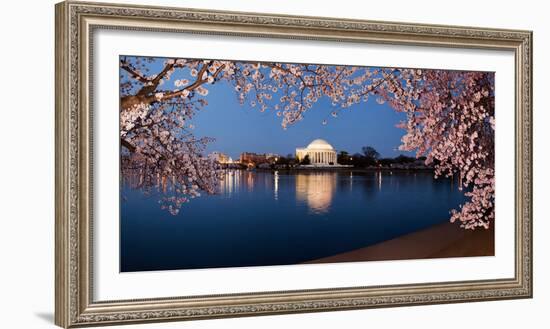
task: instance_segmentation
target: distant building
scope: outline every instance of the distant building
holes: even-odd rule
[[[245,152],[240,154],[240,163],[245,165],[252,166],[256,166],[260,164],[269,163],[273,163],[277,161],[278,156],[279,155],[270,153],[264,154],[260,154],[249,152]]]
[[[217,162],[221,164],[232,164],[233,162],[232,158],[225,154],[220,152],[213,152],[209,154],[209,158],[213,159],[212,160]]]
[[[302,161],[307,155],[309,158],[311,166],[312,165],[324,166],[329,165],[337,165],[337,155],[335,150],[329,143],[322,139],[316,139],[309,144],[306,148],[296,148],[296,155],[299,161]]]

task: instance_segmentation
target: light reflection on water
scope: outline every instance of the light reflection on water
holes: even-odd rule
[[[398,172],[396,177],[392,171],[385,172],[381,171],[363,172],[343,171],[306,171],[300,172],[270,171],[259,171],[227,170],[224,177],[220,182],[220,196],[230,198],[244,189],[251,194],[263,189],[272,190],[274,200],[278,201],[281,188],[285,193],[290,188],[294,189],[297,203],[306,204],[312,214],[321,214],[329,212],[338,186],[347,186],[349,194],[353,192],[354,184],[363,184],[367,194],[373,194],[371,187],[375,187],[378,192],[382,192],[383,186],[397,192],[404,181],[403,177],[408,177],[408,184],[417,182],[417,173]],[[458,189],[452,180],[441,179],[439,183],[434,180],[433,185],[448,184],[450,190]],[[422,178],[421,184],[432,180],[430,171],[418,173]]]
[[[306,202],[309,208],[312,213],[319,214],[325,213],[329,211],[336,188],[337,181],[337,177],[335,173],[327,172],[313,172],[315,173],[301,174],[297,174],[295,180],[296,200],[299,202]]]

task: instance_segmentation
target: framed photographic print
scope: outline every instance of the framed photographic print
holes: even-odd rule
[[[56,5],[56,324],[65,327],[319,311],[524,298],[532,296],[532,106],[532,33],[525,31],[245,13],[65,1]]]

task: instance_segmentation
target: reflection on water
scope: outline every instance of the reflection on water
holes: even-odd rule
[[[362,172],[356,173],[352,172],[308,171],[292,173],[275,171],[271,172],[260,172],[236,170],[228,170],[220,183],[220,193],[222,197],[230,198],[239,193],[245,191],[249,193],[259,193],[263,190],[271,191],[274,200],[278,201],[281,189],[287,194],[289,187],[295,191],[295,198],[297,202],[306,205],[312,214],[322,214],[330,211],[337,189],[344,193],[353,193],[354,185],[362,190],[367,198],[373,197],[382,190],[384,180],[388,188],[398,191],[403,178],[401,173],[398,178],[393,177],[393,172],[385,172],[379,171],[366,173]],[[416,173],[406,175],[416,182]],[[422,173],[421,175],[431,181],[430,173]],[[450,182],[451,189],[455,186]],[[388,176],[386,182],[383,176]]]
[[[153,178],[153,182],[143,182],[139,176],[122,180],[121,225],[121,271],[160,270],[294,264],[364,247],[440,223],[448,221],[450,212],[466,200],[455,181],[447,179],[434,179],[432,172],[366,171],[261,171],[227,170],[219,185],[219,194],[204,195],[182,205],[179,213],[174,216],[159,207],[158,199],[164,193],[171,194],[172,178]],[[146,196],[141,186],[152,187]]]
[[[275,171],[274,174],[274,199],[277,200],[278,200],[279,181],[279,175],[278,171]]]
[[[240,186],[241,182],[241,176],[243,176],[238,173],[240,172],[231,171],[227,171],[223,178],[220,182],[220,193],[223,194],[230,196],[238,190],[236,189]]]
[[[307,172],[292,174],[294,183],[293,187],[296,193],[296,200],[307,205],[312,213],[320,214],[329,211],[337,185],[337,173],[333,172]],[[232,170],[228,170],[225,176],[220,182],[220,193],[224,196],[229,198],[238,191],[244,188],[248,192],[258,193],[258,187],[261,186],[267,189],[272,189],[274,200],[279,200],[279,195],[280,185],[284,183],[284,189],[288,188],[289,180],[280,178],[289,175],[281,174],[277,170],[269,174],[258,175],[258,173],[250,171]],[[350,180],[353,180],[353,174],[350,174]],[[352,182],[350,182],[350,187],[352,186]],[[240,185],[244,182],[244,186]]]
[[[337,179],[336,173],[332,172],[313,172],[311,173],[300,173],[295,175],[295,188],[297,201],[306,202],[311,212],[318,214],[329,212],[334,193],[336,189]]]

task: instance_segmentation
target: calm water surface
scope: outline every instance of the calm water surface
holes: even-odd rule
[[[121,271],[136,271],[294,264],[361,248],[449,220],[449,211],[466,200],[454,181],[446,179],[433,180],[433,174],[428,172],[371,172],[363,173],[347,171],[331,172],[271,172],[234,170],[228,172],[220,187],[221,193],[213,196],[201,196],[184,205],[178,215],[174,216],[159,207],[159,194],[145,195],[141,191],[131,189],[123,182],[121,210]]]

